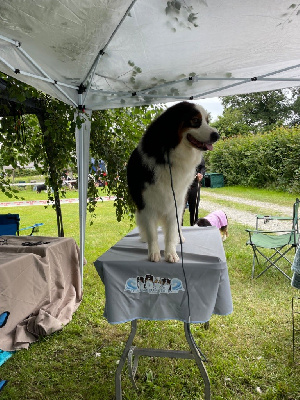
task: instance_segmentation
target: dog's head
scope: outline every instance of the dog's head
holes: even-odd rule
[[[209,125],[208,114],[202,106],[183,102],[185,103],[178,103],[187,109],[184,115],[184,119],[179,129],[179,137],[184,141],[190,146],[202,151],[213,150],[213,144],[219,139],[219,135],[216,129]]]
[[[212,150],[214,141],[215,142],[219,139],[219,135],[216,129],[208,125],[208,115],[204,108],[198,105],[184,101],[176,104],[164,111],[148,128],[144,136],[142,145],[143,151],[149,155],[157,158],[159,162],[165,162],[164,153],[176,147],[183,141],[188,147],[203,151]]]

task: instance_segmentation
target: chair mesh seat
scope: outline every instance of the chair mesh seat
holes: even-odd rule
[[[251,239],[252,245],[254,245],[257,247],[272,249],[285,246],[286,245],[295,243],[294,242],[294,233],[289,233],[278,235],[267,235],[264,233],[259,232],[257,233],[253,233]],[[296,241],[300,240],[299,239],[299,234],[296,234]],[[249,240],[246,244],[251,244]]]

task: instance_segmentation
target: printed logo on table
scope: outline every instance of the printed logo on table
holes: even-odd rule
[[[125,287],[125,291],[130,291],[131,293],[135,293],[146,292],[150,294],[159,294],[163,293],[168,294],[177,293],[180,291],[184,291],[183,285],[181,280],[177,278],[166,278],[156,277],[151,274],[147,274],[143,276],[138,276],[135,278],[129,278],[126,282]]]

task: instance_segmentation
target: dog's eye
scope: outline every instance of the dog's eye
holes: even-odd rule
[[[199,118],[195,117],[196,118],[192,118],[191,121],[191,126],[197,128],[198,126],[199,128],[201,124],[201,120]]]

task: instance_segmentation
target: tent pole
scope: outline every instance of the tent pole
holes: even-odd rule
[[[80,265],[81,285],[82,290],[83,288],[83,271],[85,247],[85,235],[86,221],[87,199],[88,176],[89,170],[89,153],[90,135],[91,123],[90,118],[91,114],[91,110],[86,110],[83,112],[75,112],[75,120],[78,115],[83,121],[80,127],[75,127],[76,143],[77,162],[78,170],[78,181],[79,203],[79,213],[80,235]]]

